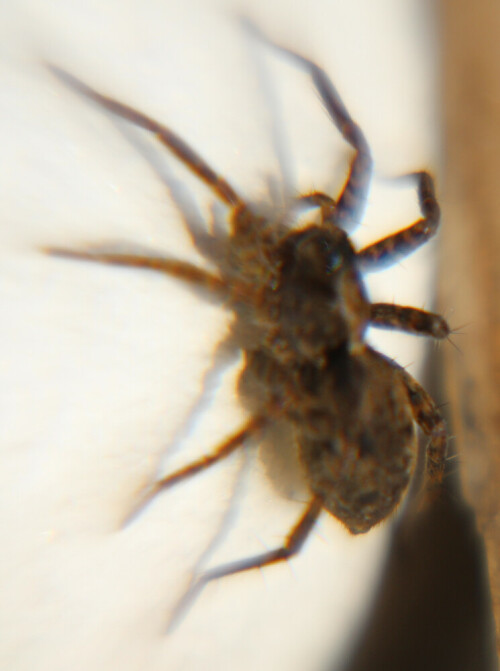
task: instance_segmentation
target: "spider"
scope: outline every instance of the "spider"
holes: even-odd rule
[[[193,243],[217,270],[212,272],[175,258],[47,247],[47,253],[70,258],[149,270],[170,275],[204,292],[232,313],[229,342],[242,352],[244,364],[238,382],[238,394],[250,417],[243,426],[205,456],[155,482],[139,503],[140,510],[161,492],[221,462],[250,439],[257,441],[275,423],[284,423],[291,427],[310,496],[302,514],[279,548],[209,570],[198,578],[197,589],[216,579],[282,561],[299,552],[323,509],[335,517],[353,534],[364,533],[389,516],[400,501],[412,477],[417,451],[415,422],[428,437],[426,467],[428,488],[437,489],[442,482],[448,437],[443,417],[430,396],[403,368],[365,343],[367,326],[397,329],[442,340],[450,334],[449,326],[441,316],[412,307],[370,302],[360,273],[374,271],[413,252],[436,233],[440,215],[432,176],[426,171],[414,172],[422,217],[409,226],[356,251],[346,232],[361,219],[370,183],[373,162],[366,138],[347,110],[331,80],[319,66],[291,50],[267,42],[308,72],[333,124],[353,150],[347,177],[337,199],[318,191],[298,196],[299,205],[319,210],[319,222],[293,228],[283,217],[262,217],[175,132],[137,110],[99,93],[58,67],[48,66],[63,82],[113,114],[151,133],[204,183],[228,210],[228,228],[224,234],[208,231]]]

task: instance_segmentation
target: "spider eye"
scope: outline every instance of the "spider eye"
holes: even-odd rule
[[[329,256],[328,261],[328,272],[334,272],[338,270],[342,266],[343,262],[343,256],[339,251],[335,251]]]

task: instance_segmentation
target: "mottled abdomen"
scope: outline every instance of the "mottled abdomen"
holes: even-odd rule
[[[328,376],[323,376],[324,382],[309,399],[311,403],[307,417],[296,423],[296,433],[299,444],[299,454],[312,492],[323,499],[325,508],[345,525],[351,533],[363,533],[388,516],[400,500],[409,482],[414,466],[416,443],[412,413],[408,403],[408,393],[401,377],[385,358],[368,349],[357,357],[345,356],[331,362]]]

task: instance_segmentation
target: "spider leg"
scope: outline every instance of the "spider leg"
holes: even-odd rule
[[[451,332],[447,322],[444,318],[437,314],[411,307],[385,303],[375,303],[371,305],[370,324],[376,327],[383,328],[396,329],[410,333],[428,336],[438,339],[446,338]]]
[[[357,253],[358,264],[361,270],[369,272],[383,269],[411,253],[431,238],[436,232],[439,224],[440,210],[435,194],[434,181],[429,172],[423,171],[414,174],[418,179],[418,194],[420,206],[423,217],[410,226],[389,236],[367,246]]]
[[[308,504],[304,512],[286,538],[282,546],[273,550],[248,558],[219,566],[209,570],[201,575],[190,587],[176,607],[171,616],[168,627],[169,632],[178,623],[180,618],[205,586],[210,582],[227,576],[270,565],[290,558],[299,552],[309,535],[323,507],[322,499],[315,497]]]
[[[424,432],[430,439],[426,449],[426,467],[429,485],[440,485],[443,479],[446,457],[448,437],[445,422],[436,404],[427,392],[404,369],[400,369],[404,381],[407,388],[412,409],[415,420]]]
[[[294,199],[296,202],[305,204],[306,206],[315,207],[319,207],[321,211],[321,217],[322,223],[331,222],[334,215],[335,217],[335,212],[337,205],[336,201],[328,195],[318,191],[307,194],[303,194]]]
[[[232,335],[230,334],[217,344],[212,357],[212,361],[210,365],[203,375],[200,386],[200,392],[180,426],[171,437],[170,445],[164,452],[170,454],[172,453],[171,447],[176,447],[184,441],[189,434],[192,424],[196,417],[206,410],[212,399],[212,392],[222,374],[229,365],[235,362],[237,350],[236,351]],[[147,489],[147,501],[156,493]],[[142,501],[140,505],[136,507],[136,512],[143,508],[146,502]],[[153,490],[157,487],[159,483],[154,483]]]
[[[263,417],[252,418],[242,429],[241,429],[217,447],[212,453],[208,454],[167,476],[155,482],[147,488],[134,508],[129,514],[123,523],[124,526],[130,523],[159,493],[208,468],[219,461],[227,457],[238,448],[247,440],[252,437],[263,427],[266,421]]]
[[[66,84],[91,100],[97,103],[109,111],[139,127],[153,133],[161,143],[165,146],[196,175],[225,203],[233,208],[244,208],[245,204],[231,186],[208,165],[188,144],[172,131],[153,119],[133,108],[117,101],[96,91],[69,73],[54,65],[48,64],[49,70]]]
[[[189,410],[187,415],[179,427],[171,438],[170,445],[176,446],[182,443],[189,434],[191,427],[197,416],[201,415],[210,405],[214,391],[217,387],[220,380],[228,368],[236,362],[239,354],[239,347],[237,349],[232,332],[217,343],[213,351],[210,364],[204,372],[200,382],[200,391],[195,401]],[[166,452],[171,452],[167,448]]]
[[[346,230],[352,230],[360,221],[364,210],[372,173],[373,161],[368,143],[360,127],[354,122],[342,101],[336,89],[325,72],[313,62],[291,51],[286,51],[308,69],[329,115],[339,132],[355,151],[354,155],[351,161],[347,178],[337,198],[337,205],[330,218],[329,222]]]
[[[288,559],[299,552],[312,529],[323,507],[322,499],[318,497],[314,497],[308,504],[304,512],[287,536],[283,545],[277,548],[246,559],[226,564],[209,570],[200,577],[200,582],[204,585],[213,580],[227,576],[265,566]]]
[[[174,259],[127,254],[104,253],[78,250],[72,250],[48,247],[42,250],[49,254],[65,258],[77,259],[113,265],[148,269],[175,277],[213,294],[219,295],[221,300],[225,298],[228,290],[225,282],[217,276],[199,268],[190,263]]]
[[[358,224],[362,216],[371,178],[373,161],[368,143],[361,129],[351,117],[338,92],[325,71],[312,61],[298,54],[292,50],[274,43],[269,39],[247,18],[242,18],[242,24],[250,33],[270,47],[281,53],[289,56],[309,73],[327,111],[334,124],[345,140],[356,151],[351,162],[348,175],[337,201],[337,206],[327,222],[349,230]]]

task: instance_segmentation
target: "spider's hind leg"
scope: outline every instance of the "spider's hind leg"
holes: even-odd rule
[[[231,436],[210,453],[201,457],[197,460],[155,482],[145,490],[133,509],[124,521],[124,526],[133,521],[138,514],[161,492],[197,474],[218,462],[226,458],[241,446],[247,440],[253,438],[264,426],[266,422],[264,418],[258,417],[250,419],[241,429]]]
[[[410,402],[415,420],[429,438],[429,442],[426,449],[426,467],[428,484],[432,486],[441,485],[443,479],[446,462],[448,437],[445,421],[436,404],[431,397],[419,383],[403,369],[399,369],[408,392]]]
[[[284,542],[280,547],[258,555],[216,567],[207,571],[194,579],[187,591],[177,605],[170,617],[167,630],[170,631],[175,627],[200,593],[208,583],[221,578],[259,568],[290,559],[293,555],[298,554],[311,532],[323,508],[322,500],[315,496],[308,504],[302,515],[286,537]]]
[[[221,578],[259,568],[289,559],[300,551],[308,537],[323,507],[321,499],[315,497],[310,501],[302,515],[287,536],[282,546],[273,550],[248,558],[219,566],[209,570],[201,575],[185,595],[173,614],[170,624],[175,624],[178,620],[179,615],[189,606],[199,593],[208,583]]]
[[[264,553],[232,563],[223,565],[210,570],[205,573],[201,576],[200,580],[204,585],[213,580],[243,572],[257,568],[262,568],[271,564],[286,560],[299,552],[310,533],[323,507],[323,502],[319,497],[315,497],[308,504],[305,510],[295,525],[287,536],[282,546]]]

